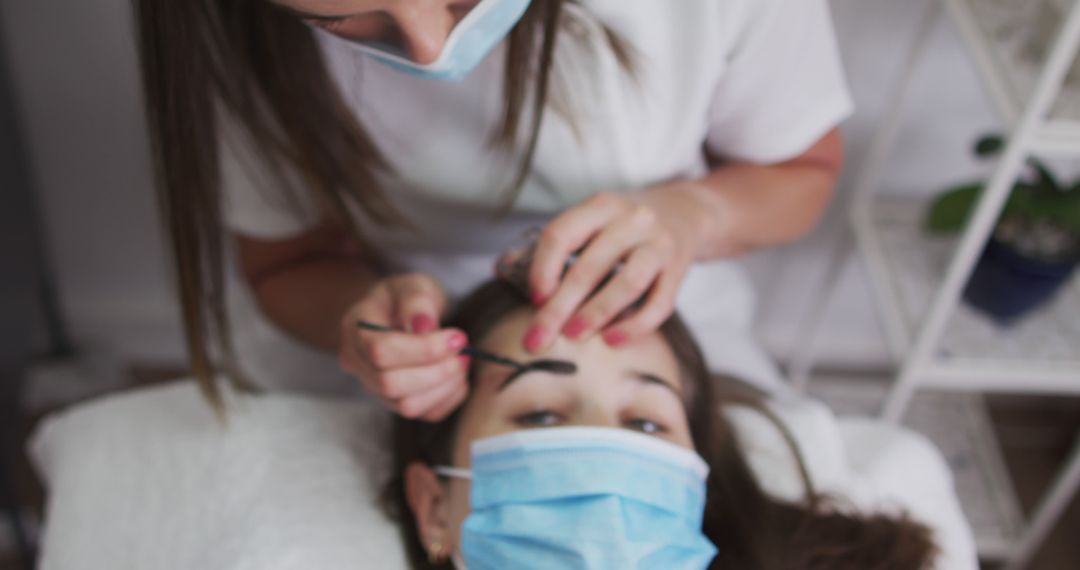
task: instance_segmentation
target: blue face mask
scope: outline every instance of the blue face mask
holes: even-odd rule
[[[716,554],[715,546],[701,532],[708,467],[698,454],[649,436],[612,428],[569,427],[525,430],[473,442],[471,471],[449,468],[436,468],[441,475],[471,478],[471,512],[461,529],[461,555],[468,570],[538,569],[641,569],[700,570],[707,567]]]
[[[510,31],[521,18],[529,7],[531,0],[481,0],[455,27],[450,34],[438,59],[434,63],[422,65],[411,61],[401,48],[381,43],[349,40],[315,26],[311,26],[316,32],[329,37],[334,42],[340,43],[404,72],[426,79],[449,80],[460,80],[470,73]]]

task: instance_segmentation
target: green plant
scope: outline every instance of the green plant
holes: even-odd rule
[[[1028,158],[1028,172],[1015,183],[998,221],[994,236],[1011,246],[1019,252],[1032,258],[1050,262],[1057,262],[1080,258],[1080,179],[1067,186],[1062,184],[1050,169],[1036,157]],[[925,220],[926,229],[933,233],[954,233],[963,229],[980,198],[986,183],[981,181],[956,186],[945,191],[932,203]],[[999,155],[1006,144],[1000,136],[992,135],[981,138],[975,145],[975,154],[983,159]]]

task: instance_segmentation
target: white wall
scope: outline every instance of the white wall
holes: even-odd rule
[[[79,337],[85,342],[105,346],[133,358],[179,357],[178,326],[153,199],[127,0],[51,0],[1,3],[6,37],[42,203],[50,252],[60,281],[63,305]],[[935,34],[932,52],[916,87],[911,111],[887,178],[893,186],[909,192],[926,192],[977,172],[966,151],[975,135],[997,125],[953,31],[944,27]],[[851,166],[856,167],[925,0],[832,0],[839,38],[858,107],[857,115],[845,126]],[[834,211],[818,233],[801,244],[751,258],[754,275],[764,282],[760,331],[764,340],[780,358],[790,350],[792,330],[810,302],[805,284],[820,275],[825,251],[837,234],[840,219]],[[844,303],[833,314],[824,339],[824,357],[834,365],[881,365],[884,361],[884,345],[858,268],[852,268],[842,286]],[[779,286],[765,289],[764,281]]]
[[[46,239],[60,286],[63,308],[81,341],[140,356],[179,356],[175,305],[166,279],[165,262],[154,201],[127,0],[55,0],[0,2],[23,125],[28,142],[47,234]]]
[[[969,151],[975,136],[1000,127],[958,36],[947,20],[935,29],[930,50],[912,87],[905,122],[885,175],[884,191],[920,194],[931,193],[959,180],[986,175],[987,164],[976,164]],[[841,195],[849,191],[873,131],[923,15],[927,0],[831,0],[837,33],[857,110],[844,127],[849,164],[841,183]],[[822,278],[827,256],[837,239],[843,237],[843,200],[835,204],[820,228],[811,237],[795,245],[756,256],[750,262],[763,294],[759,315],[759,335],[781,361],[792,350],[796,326],[817,299],[808,285]],[[849,262],[841,282],[838,303],[829,315],[821,345],[822,363],[842,367],[882,367],[889,362],[887,347],[875,315],[861,265]]]

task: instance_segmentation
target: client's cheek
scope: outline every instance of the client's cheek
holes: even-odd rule
[[[465,481],[455,481],[452,485],[453,488],[450,495],[448,535],[448,544],[452,547],[454,551],[460,551],[460,542],[461,528],[464,522],[471,510],[470,503],[469,482]]]

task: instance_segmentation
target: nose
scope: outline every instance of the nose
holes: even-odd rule
[[[402,2],[393,15],[402,36],[408,56],[415,63],[423,65],[432,63],[437,60],[444,48],[449,35],[456,23],[456,18],[445,2],[425,0],[410,2]]]
[[[617,411],[612,409],[601,401],[586,401],[579,402],[579,406],[573,418],[573,423],[582,426],[616,428],[620,426],[619,418]]]

